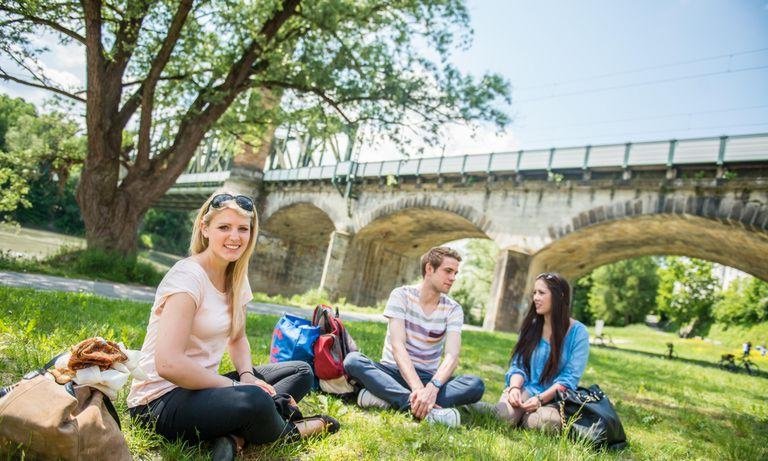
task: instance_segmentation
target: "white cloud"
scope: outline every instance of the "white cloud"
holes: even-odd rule
[[[73,43],[61,45],[56,37],[48,34],[36,38],[32,45],[39,48],[46,47],[49,51],[42,54],[37,64],[27,61],[27,65],[38,70],[57,85],[66,90],[75,91],[83,89],[85,78],[85,54],[82,47]],[[21,97],[41,108],[54,93],[41,89],[6,81],[0,81],[0,91],[14,97]],[[0,67],[8,70],[10,74],[23,79],[30,80],[27,73],[6,57],[0,57]]]

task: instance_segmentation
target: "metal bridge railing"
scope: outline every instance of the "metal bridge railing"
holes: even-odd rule
[[[678,166],[701,164],[717,165],[761,161],[768,161],[768,134],[759,134],[678,140],[532,150],[449,157],[431,157],[361,163],[347,161],[331,165],[286,169],[267,170],[263,180],[272,182],[332,179],[352,175],[359,177],[414,176],[428,176],[532,172],[537,171],[554,172],[559,171],[643,168],[667,168]]]

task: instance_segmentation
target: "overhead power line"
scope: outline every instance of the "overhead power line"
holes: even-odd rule
[[[572,83],[576,83],[621,75],[643,72],[650,70],[662,69],[715,60],[726,58],[731,58],[743,55],[759,53],[768,51],[768,48],[761,48],[759,49],[749,50],[700,58],[673,63],[663,64],[607,73],[601,74],[560,82],[554,82],[520,87],[515,90],[522,91],[549,87],[564,86]]]
[[[554,124],[532,127],[531,130],[536,131],[563,128],[593,126],[628,122],[639,121],[645,121],[662,120],[677,117],[683,117],[685,116],[692,117],[711,114],[731,112],[768,108],[768,104],[764,105],[760,105],[723,109],[694,112],[683,112],[650,116],[618,119],[602,120],[589,122],[560,124]]]
[[[533,98],[517,100],[516,103],[533,102],[544,100],[578,95],[595,93],[628,88],[674,82],[684,80],[709,77],[718,75],[752,71],[758,70],[767,69],[768,65],[756,66],[730,70],[702,73],[676,77],[639,82],[630,84],[619,85],[569,92],[568,92]]]

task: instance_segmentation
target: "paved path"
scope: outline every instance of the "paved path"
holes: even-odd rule
[[[67,278],[55,276],[37,274],[0,271],[0,285],[31,288],[42,290],[89,293],[109,298],[125,299],[142,302],[154,302],[155,288],[145,286]],[[257,302],[249,302],[248,307],[249,312],[263,314],[280,315],[285,312],[307,318],[311,317],[312,309],[308,308],[304,309],[299,307]],[[344,320],[385,322],[384,317],[380,314],[369,314],[350,312],[341,312],[340,317]]]

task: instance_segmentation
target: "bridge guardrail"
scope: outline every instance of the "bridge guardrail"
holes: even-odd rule
[[[541,171],[550,172],[574,170],[646,168],[667,168],[676,166],[700,164],[718,165],[768,160],[768,134],[745,135],[591,146],[530,150],[445,157],[432,157],[360,163],[347,161],[332,165],[315,166],[281,170],[267,170],[263,180],[271,182],[334,179],[354,174],[360,177],[464,175],[469,174],[514,173]]]

